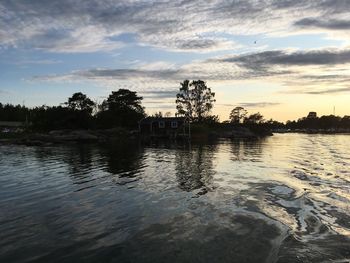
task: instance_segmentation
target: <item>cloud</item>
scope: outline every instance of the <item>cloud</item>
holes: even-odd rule
[[[246,54],[229,57],[219,60],[222,62],[226,62],[235,63],[243,67],[250,69],[254,69],[258,70],[265,67],[277,65],[282,66],[297,66],[320,65],[333,65],[350,63],[350,49],[345,49],[341,50],[337,49],[329,50],[321,50],[301,51],[289,52],[284,50],[266,51],[250,54]]]
[[[95,26],[89,26],[82,28],[77,28],[77,29],[68,31],[64,30],[47,31],[41,34],[35,35],[32,40],[28,42],[28,45],[33,48],[43,50],[54,52],[67,53],[84,53],[102,51],[110,51],[124,46],[123,42],[117,41],[112,41],[107,38],[103,28],[99,28]]]
[[[262,108],[276,106],[281,105],[281,103],[275,102],[244,102],[246,103],[230,104],[218,104],[218,105],[226,107],[236,107],[238,106],[246,108]]]
[[[350,30],[350,20],[346,20],[330,19],[332,20],[327,19],[315,18],[305,18],[295,22],[294,25],[297,26],[304,28],[320,28],[332,30]]]
[[[179,90],[175,88],[174,90],[156,90],[142,91],[141,94],[144,98],[159,99],[164,99],[168,98],[175,99],[178,91]],[[159,103],[158,101],[157,103]]]
[[[14,61],[13,64],[20,65],[34,64],[41,65],[45,65],[58,64],[63,62],[59,60],[47,59],[21,59],[23,60]]]
[[[174,97],[171,97],[172,100],[167,101],[163,100],[148,100],[144,103],[147,104],[165,104],[174,103]]]
[[[132,69],[92,69],[88,70],[85,70],[73,72],[75,76],[87,79],[115,78],[116,79],[126,79],[130,80],[143,78],[144,79],[154,78],[159,79],[170,79],[177,74],[178,74],[178,70],[167,69],[165,70],[154,70]]]
[[[219,81],[236,81],[253,80],[259,78],[268,78],[272,80],[277,80],[288,85],[293,82],[304,84],[315,82],[333,83],[337,82],[346,82],[350,77],[350,72],[347,71],[347,64],[350,63],[350,49],[328,49],[324,50],[294,51],[283,50],[267,51],[238,55],[219,57],[194,62],[180,66],[165,63],[161,61],[148,64],[143,64],[134,68],[119,68],[115,69],[105,68],[99,68],[73,71],[67,74],[57,75],[35,76],[30,81],[95,81],[107,86],[131,84],[133,88],[144,90],[164,88],[173,88],[175,84],[179,83],[185,79],[201,79],[212,82]],[[309,72],[313,74],[307,74]]]
[[[234,40],[234,35],[249,35],[258,34],[273,35],[301,30],[305,27],[326,33],[335,30],[348,30],[349,23],[346,18],[350,6],[349,1],[337,0],[304,1],[300,0],[268,0],[264,1],[246,0],[224,1],[226,0],[206,1],[195,0],[185,1],[155,0],[151,1],[133,0],[116,1],[106,0],[71,0],[38,0],[28,1],[14,0],[0,2],[0,46],[5,46],[31,48],[54,52],[85,52],[108,51],[123,47],[126,42],[120,37],[124,34],[133,34],[135,42],[140,45],[146,45],[175,51],[206,52],[235,49],[240,46]],[[233,37],[218,37],[216,33],[222,33]]]
[[[331,94],[346,93],[350,92],[350,87],[346,87],[344,88],[339,88],[329,89],[321,90],[309,91],[305,91],[301,93],[307,94],[318,95],[327,94]]]
[[[155,109],[160,110],[158,109],[167,110],[175,110],[176,108],[175,104],[171,104],[167,105],[160,105],[162,106],[157,105],[151,106],[147,106],[147,108]]]
[[[272,102],[249,102],[245,103],[240,103],[239,106],[249,108],[263,108],[267,107],[276,106],[280,105],[282,103]]]
[[[6,95],[10,95],[12,93],[8,90],[12,90],[10,89],[5,89],[7,90],[3,89],[0,89],[0,94]]]
[[[350,49],[321,49],[317,50],[296,51],[286,50],[262,51],[253,53],[216,57],[181,65],[170,64],[163,61],[155,62],[148,64],[140,64],[133,68],[96,68],[73,71],[65,74],[36,76],[29,81],[83,82],[87,81],[96,83],[97,85],[113,89],[120,88],[125,88],[137,91],[147,98],[170,98],[174,97],[182,81],[186,79],[201,79],[207,81],[209,86],[223,84],[238,88],[234,84],[238,82],[264,80],[262,81],[276,84],[284,88],[284,93],[321,94],[328,94],[332,92],[325,92],[328,86],[333,86],[334,93],[344,92],[350,79],[349,65],[350,61]],[[259,103],[256,107],[263,107],[274,106],[274,104]],[[256,106],[252,103],[241,106],[248,107]]]
[[[350,76],[348,69],[350,62],[350,49],[336,49],[331,49],[308,50],[302,51],[280,50],[264,51],[252,53],[227,56],[208,60],[212,63],[221,64],[222,68],[231,66],[236,68],[236,73],[229,76],[233,79],[246,79],[267,78],[271,80],[275,80],[288,86],[295,84],[302,85],[319,83],[332,84],[349,80]]]
[[[159,84],[159,82],[164,83],[179,78],[179,70],[167,69],[169,70],[155,70],[133,69],[127,69],[123,68],[117,69],[98,69],[79,70],[73,71],[67,74],[59,74],[36,76],[32,77],[29,81],[40,82],[74,82],[93,81],[107,86],[131,84],[129,85],[142,85],[148,87]],[[111,83],[110,85],[107,83]]]

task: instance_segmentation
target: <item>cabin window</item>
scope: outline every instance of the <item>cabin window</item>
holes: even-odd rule
[[[159,128],[165,128],[165,122],[163,121],[159,121]]]
[[[171,124],[171,128],[177,128],[178,126],[178,122],[176,121],[172,121]]]

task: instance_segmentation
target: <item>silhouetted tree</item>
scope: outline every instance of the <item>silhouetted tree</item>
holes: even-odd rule
[[[287,121],[286,125],[286,128],[293,130],[301,129],[304,130],[337,130],[341,128],[344,129],[350,129],[350,118],[349,116],[345,116],[342,118],[338,116],[330,115],[324,115],[324,116],[313,118],[306,118],[308,117],[301,118],[296,121]]]
[[[97,114],[97,118],[100,126],[105,127],[114,127],[118,126],[131,127],[136,127],[139,120],[145,117],[144,109],[141,105],[142,97],[138,96],[137,97],[137,93],[126,89],[120,89],[117,91],[113,91],[106,100],[102,103],[101,107],[101,111]]]
[[[28,117],[29,113],[29,109],[26,107],[21,105],[17,105],[5,104],[4,105],[0,103],[0,121],[16,121],[25,122]]]
[[[32,125],[35,130],[42,130],[46,131],[48,130],[71,129],[78,128],[77,125],[76,120],[74,116],[72,116],[72,112],[69,108],[60,106],[56,106],[50,107],[43,105],[43,106],[35,108],[31,110],[31,119]]]
[[[251,124],[261,124],[264,120],[262,115],[258,112],[259,113],[255,113],[250,115],[244,119],[244,123]]]
[[[80,111],[85,111],[91,114],[95,105],[95,103],[84,94],[80,92],[72,94],[72,97],[69,98],[67,103],[66,104],[70,109]]]
[[[63,103],[67,107],[59,106],[54,106],[50,107],[43,105],[45,106],[38,107],[31,109],[30,114],[30,120],[32,124],[32,128],[36,130],[45,130],[68,129],[86,129],[94,127],[94,119],[91,114],[94,107],[95,103],[84,94],[80,92],[74,94],[69,98],[67,102]]]
[[[210,111],[213,107],[213,103],[215,102],[215,93],[211,92],[211,89],[207,87],[206,83],[201,80],[194,81],[185,80],[181,85],[176,101],[177,115],[184,116],[196,121],[202,122],[204,118],[208,115]]]
[[[264,124],[266,128],[271,129],[283,129],[285,126],[285,124],[281,122],[273,120],[274,119],[269,119],[271,120],[266,121]]]
[[[350,128],[350,116],[345,116],[341,119],[340,124],[340,126],[343,128]]]
[[[231,123],[241,123],[245,118],[247,114],[247,112],[243,107],[237,106],[239,107],[235,107],[231,112],[229,118]]]
[[[180,83],[181,87],[179,92],[176,96],[176,101],[177,107],[176,105],[177,111],[177,115],[184,116],[189,117],[187,118],[192,118],[192,105],[191,100],[190,81],[188,80],[186,80],[182,83]]]
[[[153,117],[160,118],[164,117],[163,116],[163,114],[160,110],[158,113],[157,111],[154,115],[153,113]]]
[[[204,117],[203,116],[202,122],[208,124],[218,124],[220,121],[218,115],[209,115]]]
[[[318,125],[320,129],[337,129],[340,127],[341,117],[336,116],[332,115],[328,115],[330,116],[321,116],[319,119],[319,125]]]

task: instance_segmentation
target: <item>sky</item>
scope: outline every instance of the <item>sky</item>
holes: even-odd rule
[[[310,111],[315,111],[320,115],[332,114],[335,106],[336,115],[350,115],[350,0],[216,0],[210,1],[136,0],[0,0],[0,103],[23,104],[30,107],[44,105],[58,105],[64,102],[75,92],[83,92],[95,101],[100,102],[107,98],[111,91],[124,88],[136,91],[143,97],[143,105],[149,115],[158,111],[175,113],[175,97],[183,79],[204,80],[215,93],[216,102],[212,113],[218,115],[222,121],[227,120],[230,112],[235,106],[244,106],[250,113],[261,112],[266,119],[272,118],[281,121],[303,117]]]

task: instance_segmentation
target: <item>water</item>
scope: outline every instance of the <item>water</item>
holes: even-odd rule
[[[204,145],[163,144],[144,146],[133,144],[106,147],[88,146],[25,147],[21,146],[0,146],[0,262],[240,262],[350,262],[350,135],[318,135],[280,134],[260,141],[234,141],[226,140]]]

